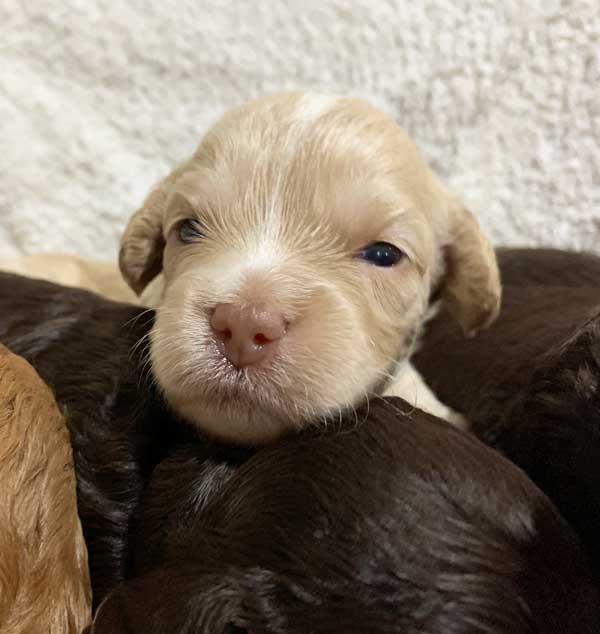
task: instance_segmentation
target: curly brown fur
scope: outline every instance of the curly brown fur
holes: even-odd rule
[[[416,365],[436,392],[453,407],[460,407],[471,421],[473,431],[486,442],[499,449],[526,471],[553,500],[578,532],[586,546],[600,582],[600,548],[597,537],[600,530],[600,392],[600,259],[591,255],[545,250],[504,250],[498,253],[504,282],[503,306],[498,321],[477,339],[466,342],[443,313],[432,323],[422,349],[416,356]]]
[[[0,496],[0,631],[5,634],[78,634],[91,618],[91,597],[86,548],[76,507],[75,480],[70,442],[66,424],[49,389],[27,362],[0,346],[0,481],[2,489]]]

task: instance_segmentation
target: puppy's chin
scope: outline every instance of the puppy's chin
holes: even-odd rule
[[[219,441],[244,446],[255,446],[269,443],[291,432],[299,430],[302,426],[301,420],[294,422],[290,417],[286,417],[285,413],[261,408],[256,404],[244,404],[233,398],[228,402],[212,402],[204,397],[192,398],[186,399],[170,398],[170,403],[180,417],[196,427],[203,433]]]
[[[160,362],[160,356],[155,354],[153,363],[155,375],[166,400],[177,415],[200,432],[219,441],[245,446],[254,446],[266,444],[292,432],[297,432],[310,425],[324,424],[334,416],[338,419],[342,410],[319,394],[315,394],[310,388],[301,386],[301,378],[288,376],[286,382],[281,380],[286,371],[280,367],[277,373],[269,369],[235,370],[225,361],[207,365],[213,369],[210,374],[197,371],[195,381],[187,382],[183,378],[169,372],[169,367]],[[356,404],[365,394],[361,391],[350,405]]]

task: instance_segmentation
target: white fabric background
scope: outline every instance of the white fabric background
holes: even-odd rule
[[[396,116],[422,148],[433,165],[469,203],[498,244],[549,244],[600,250],[600,2],[596,0],[423,0],[412,2],[386,0],[0,0],[0,256],[41,251],[61,251],[112,259],[123,224],[155,180],[194,149],[204,129],[224,110],[261,93],[300,87],[366,97]]]

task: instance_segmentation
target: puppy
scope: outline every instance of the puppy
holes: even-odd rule
[[[63,254],[37,254],[14,258],[0,258],[0,270],[15,273],[29,277],[42,279],[64,285],[83,288],[102,295],[115,301],[138,303],[138,299],[136,295],[123,280],[117,265],[112,263],[87,260],[79,257]]]
[[[501,249],[498,253],[504,285],[503,307],[497,322],[476,340],[466,342],[443,313],[431,323],[422,348],[415,356],[416,365],[435,389],[450,405],[462,408],[472,425],[472,431],[489,444],[500,450],[524,470],[553,501],[580,535],[600,584],[600,468],[600,258],[592,255],[547,250]]]
[[[28,363],[0,346],[0,479],[2,490],[0,497],[0,631],[4,634],[79,634],[91,619],[91,598],[86,549],[76,506],[75,481],[69,436],[64,420],[50,391]]]
[[[339,430],[295,435],[272,447],[263,448],[240,465],[225,448],[199,446],[197,440],[178,445],[156,469],[144,498],[136,547],[136,578],[115,590],[99,608],[92,634],[308,634],[506,634],[592,634],[600,629],[600,600],[575,535],[548,500],[519,469],[473,438],[419,411],[413,419],[400,413],[406,405],[398,400],[380,400],[358,413],[365,423],[357,429],[348,419]]]
[[[168,401],[179,415],[208,434],[226,441],[248,444],[267,442],[288,431],[301,429],[310,421],[325,421],[339,416],[376,394],[398,395],[438,415],[462,422],[461,418],[437,401],[409,364],[433,291],[437,290],[468,336],[491,324],[499,310],[500,288],[494,253],[470,212],[438,181],[404,131],[390,119],[362,101],[311,94],[282,94],[263,98],[229,112],[204,138],[194,155],[158,184],[129,222],[121,243],[120,264],[124,277],[138,294],[162,272],[151,294],[142,294],[142,301],[159,307],[150,350],[154,374]]]

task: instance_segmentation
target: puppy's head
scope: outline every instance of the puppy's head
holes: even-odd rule
[[[488,324],[498,312],[499,286],[495,255],[469,212],[441,186],[405,133],[393,121],[361,101],[314,95],[286,94],[260,99],[228,113],[204,138],[194,156],[157,185],[127,226],[119,257],[124,277],[139,294],[162,270],[164,287],[152,336],[153,370],[169,402],[181,416],[220,439],[248,443],[261,443],[306,423],[336,415],[386,386],[409,355],[419,331],[433,286],[445,276],[443,295],[468,334]]]

